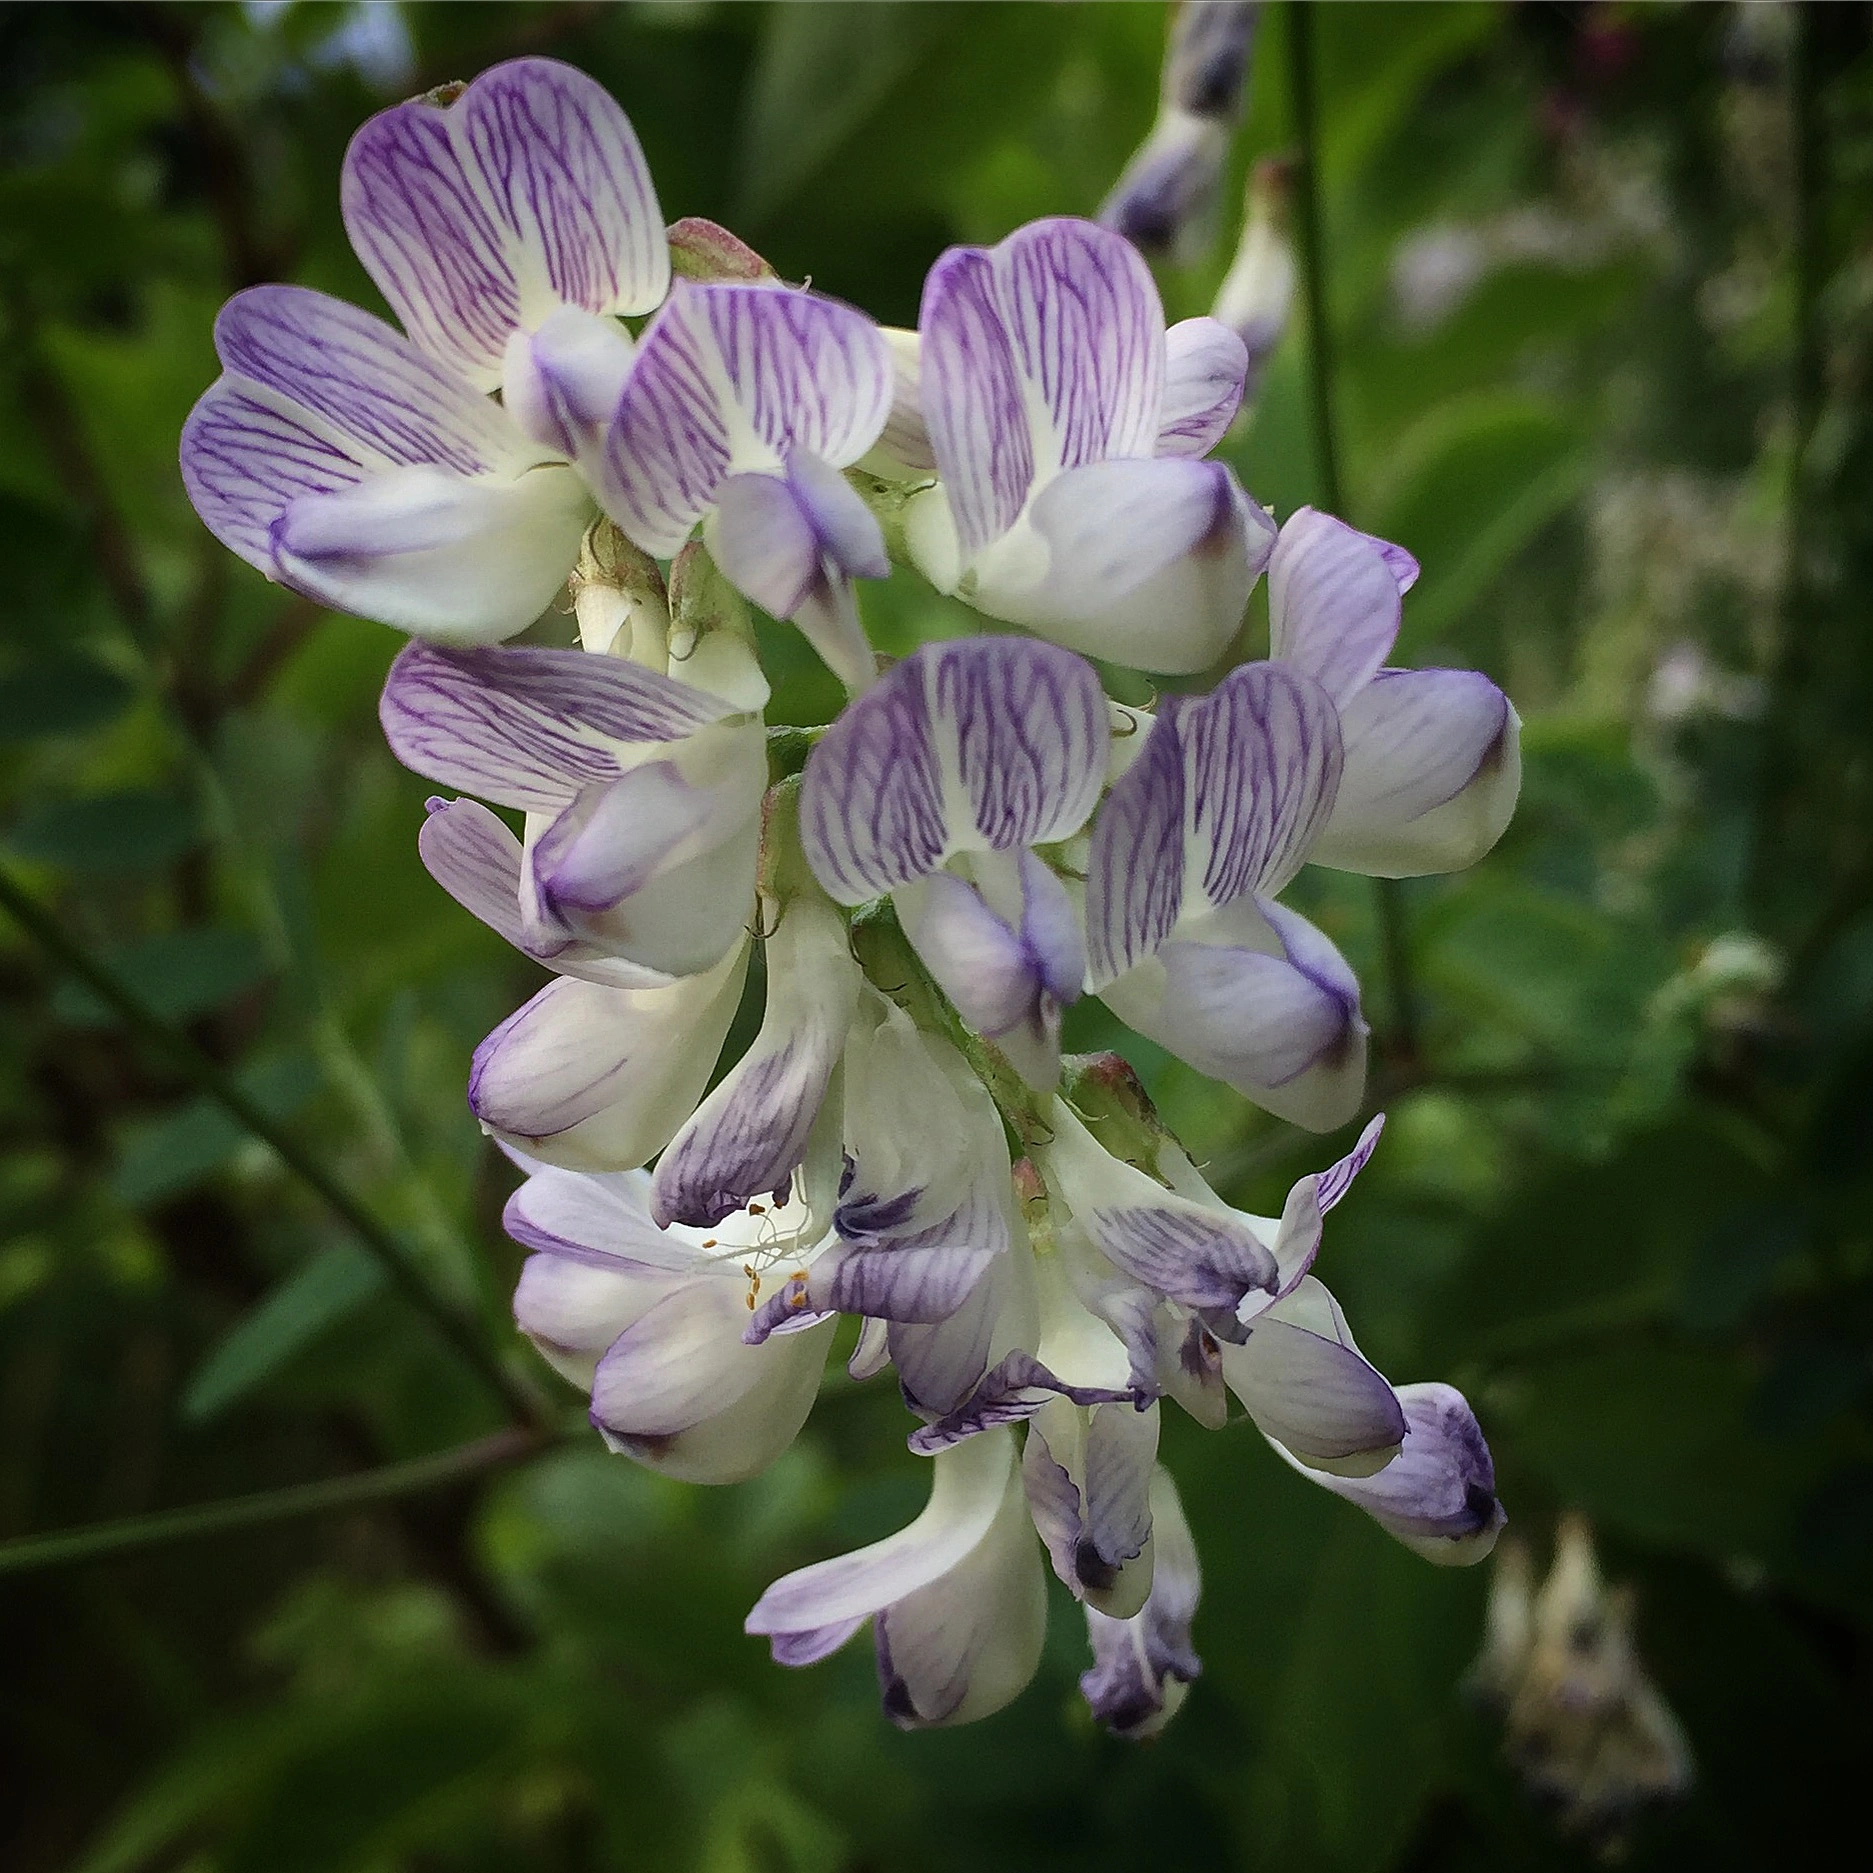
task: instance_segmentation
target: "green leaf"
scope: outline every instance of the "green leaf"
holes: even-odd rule
[[[193,1422],[204,1422],[251,1391],[329,1328],[344,1319],[382,1288],[386,1278],[381,1264],[351,1244],[336,1244],[323,1250],[276,1287],[216,1344],[191,1378],[182,1398],[183,1416]]]
[[[1547,400],[1521,395],[1484,393],[1445,403],[1408,432],[1394,451],[1388,485],[1373,514],[1373,531],[1406,546],[1424,564],[1423,578],[1404,609],[1406,642],[1423,646],[1452,632],[1500,573],[1585,487],[1593,467],[1578,427]]]
[[[211,927],[161,933],[103,958],[152,1011],[172,1021],[187,1020],[226,1004],[261,980],[267,972],[267,960],[258,942],[245,931]],[[54,993],[53,1008],[56,1018],[70,1026],[102,1028],[116,1025],[118,1016],[78,983],[66,981]]]
[[[67,657],[22,667],[0,679],[0,743],[13,743],[88,732],[113,722],[128,707],[135,693],[133,685],[124,677],[89,658]]]
[[[136,1209],[161,1201],[203,1182],[233,1157],[250,1136],[238,1121],[205,1095],[164,1117],[127,1132],[111,1182],[113,1193],[121,1203]],[[237,1076],[243,1088],[275,1118],[288,1118],[307,1101],[319,1083],[319,1069],[309,1055],[294,1053],[248,1062]]]
[[[146,790],[128,790],[51,802],[28,812],[5,838],[6,847],[19,856],[58,865],[76,872],[105,875],[147,871],[177,860],[197,842],[198,828],[192,807],[173,796]]]

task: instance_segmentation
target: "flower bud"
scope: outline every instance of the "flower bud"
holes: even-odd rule
[[[1211,315],[1241,336],[1249,356],[1242,403],[1252,405],[1266,364],[1287,328],[1295,289],[1296,267],[1289,231],[1289,203],[1293,168],[1284,158],[1264,158],[1253,167],[1246,194],[1244,227],[1235,257],[1215,299]]]
[[[589,652],[622,656],[661,673],[667,671],[670,613],[664,579],[654,560],[631,543],[610,520],[601,518],[587,532],[570,582],[582,646]]]

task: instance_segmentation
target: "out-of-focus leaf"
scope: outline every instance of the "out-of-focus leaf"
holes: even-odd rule
[[[256,984],[267,972],[267,960],[258,942],[248,933],[235,929],[209,927],[161,933],[105,958],[117,975],[154,1011],[171,1020],[186,1020],[226,1004]],[[54,1016],[71,1026],[106,1027],[116,1024],[117,1015],[76,982],[66,982],[54,993]]]
[[[217,1343],[191,1378],[182,1400],[183,1414],[194,1422],[205,1421],[252,1390],[325,1330],[346,1317],[382,1288],[385,1278],[381,1265],[360,1249],[348,1244],[335,1244],[323,1250],[276,1287]]]
[[[128,1207],[142,1207],[175,1195],[205,1180],[234,1156],[250,1135],[224,1108],[204,1095],[163,1118],[136,1128],[126,1135],[112,1179],[113,1194]],[[317,1065],[308,1054],[292,1053],[248,1063],[237,1076],[244,1089],[275,1119],[287,1119],[309,1099],[320,1081]]]
[[[194,845],[199,834],[195,814],[187,804],[173,796],[148,790],[129,790],[52,802],[29,810],[6,837],[6,846],[19,856],[55,864],[75,872],[103,875],[142,872],[173,862]]]
[[[953,26],[947,7],[795,2],[768,9],[745,122],[740,163],[743,218],[753,224],[787,201],[851,134],[937,38]]]
[[[1582,491],[1592,466],[1579,428],[1550,401],[1523,395],[1487,393],[1445,402],[1414,427],[1397,446],[1387,484],[1371,518],[1373,531],[1407,546],[1421,561],[1425,572],[1405,611],[1406,645],[1434,643],[1451,631],[1517,553]]]
[[[67,657],[26,666],[0,678],[0,743],[27,741],[102,728],[122,714],[135,693],[126,678],[86,657]]]

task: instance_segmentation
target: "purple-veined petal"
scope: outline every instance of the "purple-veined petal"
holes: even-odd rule
[[[1485,1438],[1467,1402],[1452,1386],[1429,1381],[1396,1389],[1406,1429],[1398,1455],[1382,1469],[1366,1477],[1337,1475],[1318,1470],[1276,1446],[1305,1476],[1363,1508],[1405,1545],[1434,1562],[1461,1566],[1486,1557],[1507,1517],[1496,1495],[1493,1465]]]
[[[1163,411],[1155,453],[1166,456],[1203,457],[1221,441],[1242,402],[1249,357],[1242,336],[1217,319],[1204,317],[1184,320],[1170,327],[1166,335],[1167,362]]]
[[[1248,598],[1274,544],[1274,523],[1244,493],[1225,464],[1169,457],[1096,462],[1064,472],[1040,490],[1023,520],[963,569],[943,524],[947,497],[942,486],[914,497],[905,510],[907,546],[915,563],[940,589],[953,591],[981,613],[1022,626],[1079,653],[1155,672],[1186,674],[1206,669],[1221,657],[1239,630]]]
[[[1304,675],[1262,662],[1235,668],[1207,697],[1165,697],[1143,750],[1114,785],[1094,826],[1087,877],[1087,933],[1093,984],[1107,983],[1161,948],[1185,916],[1232,904],[1254,892],[1274,896],[1298,869],[1329,819],[1340,778],[1342,754],[1338,717],[1321,689]]]
[[[909,1437],[908,1445],[918,1455],[932,1455],[974,1438],[988,1429],[1022,1422],[1034,1416],[1052,1397],[1063,1397],[1083,1406],[1133,1400],[1133,1394],[1128,1388],[1074,1385],[1066,1382],[1030,1354],[1018,1351],[1009,1354],[986,1374],[967,1400]]]
[[[1382,665],[1396,638],[1402,616],[1400,574],[1378,541],[1317,510],[1302,507],[1283,525],[1268,568],[1272,656],[1312,675],[1339,706],[1351,700]]]
[[[614,520],[640,548],[662,558],[674,555],[731,474],[781,472],[797,450],[840,469],[856,461],[877,439],[890,408],[894,379],[889,351],[875,324],[852,308],[783,287],[734,283],[698,285],[680,281],[644,335],[606,444],[600,497]]]
[[[990,1037],[1005,1032],[1025,1018],[1041,989],[1040,979],[1020,934],[1001,920],[969,883],[951,873],[939,872],[899,891],[898,906],[905,933],[921,960],[970,1026]]]
[[[833,1329],[831,1322],[751,1348],[739,1338],[744,1311],[738,1284],[704,1277],[684,1284],[626,1328],[599,1361],[593,1382],[591,1418],[611,1446],[678,1480],[708,1483],[739,1482],[762,1471],[788,1446],[811,1410]]]
[[[886,1345],[908,1407],[933,1418],[952,1412],[977,1388],[987,1370],[1006,1311],[1009,1268],[1006,1256],[992,1257],[988,1269],[956,1310],[945,1319],[934,1323],[892,1322],[886,1330]]]
[[[711,1226],[753,1199],[783,1188],[801,1162],[854,1015],[860,978],[841,918],[821,901],[794,899],[767,944],[768,998],[762,1026],[752,1046],[677,1134],[656,1166],[652,1208],[659,1221]]]
[[[865,1548],[818,1562],[773,1582],[747,1617],[744,1630],[761,1636],[815,1631],[845,1621],[868,1617],[941,1577],[960,1563],[985,1538],[999,1513],[1015,1470],[1012,1439],[1001,1436],[977,1438],[933,1464],[931,1500],[910,1525]]]
[[[875,1653],[884,1712],[896,1726],[906,1730],[971,1722],[1001,1709],[1026,1687],[1038,1666],[1045,1631],[1046,1597],[1043,1572],[1018,1481],[1010,1476],[993,1522],[971,1552],[942,1576],[881,1608],[874,1621]]]
[[[420,98],[381,112],[357,131],[346,154],[341,197],[346,228],[361,260],[415,340],[482,390],[496,388],[509,335],[538,327],[561,305],[596,314],[639,314],[661,302],[671,277],[663,219],[638,140],[617,102],[587,75],[552,59],[522,58],[491,67],[446,107]]]
[[[540,944],[527,927],[521,909],[522,843],[494,813],[474,800],[431,800],[418,841],[419,856],[436,881],[460,904],[515,947],[559,973],[619,988],[654,988],[668,985],[668,975],[571,938]]]
[[[559,1255],[535,1254],[524,1263],[513,1299],[514,1322],[545,1360],[564,1380],[589,1391],[600,1358],[621,1333],[663,1300],[671,1290],[672,1276],[620,1263],[605,1267]]]
[[[564,977],[551,983],[490,1034],[476,1051],[469,1080],[469,1104],[486,1129],[544,1161],[577,1170],[623,1170],[642,1164],[666,1144],[699,1100],[740,998],[747,962],[747,944],[737,944],[712,971],[650,990],[619,989]]]
[[[1369,1030],[1359,1010],[1357,981],[1330,941],[1303,918],[1268,899],[1255,899],[1195,927],[1218,941],[1178,941],[1099,991],[1109,1007],[1131,1026],[1208,1075],[1224,1081],[1274,1114],[1313,1131],[1330,1131],[1353,1116],[1363,1095]]]
[[[805,1632],[773,1635],[771,1642],[771,1653],[775,1664],[791,1667],[801,1667],[819,1662],[835,1653],[855,1635],[866,1622],[863,1616]]]
[[[1164,324],[1155,284],[1137,252],[1123,238],[1088,223],[1061,218],[1031,223],[992,249],[951,249],[937,261],[926,282],[921,313],[921,396],[932,449],[951,500],[963,556],[969,559],[1011,525],[1037,475],[1112,458],[1150,456],[1155,445],[1163,404]]]
[[[866,1250],[838,1244],[819,1258],[811,1272],[808,1290],[816,1306],[893,1321],[929,1324],[946,1320],[963,1305],[994,1259],[996,1247],[946,1243],[921,1246],[891,1246]]]
[[[502,406],[526,436],[573,461],[592,454],[615,412],[634,358],[633,342],[616,322],[569,307],[560,307],[535,331],[517,330],[509,339],[503,363]]]
[[[1346,761],[1333,813],[1311,857],[1318,863],[1380,876],[1413,876],[1464,869],[1485,855],[1504,831],[1518,798],[1521,771],[1518,716],[1504,694],[1487,678],[1473,671],[1381,670],[1341,711]]]
[[[1159,1467],[1150,1479],[1149,1506],[1153,1530],[1154,1565],[1150,1594],[1142,1610],[1129,1619],[1114,1619],[1088,1603],[1086,1617],[1095,1662],[1079,1681],[1095,1719],[1119,1736],[1140,1740],[1157,1734],[1181,1704],[1188,1684],[1200,1674],[1200,1664],[1190,1644],[1190,1629],[1201,1594],[1201,1575],[1197,1551],[1169,1472]]]
[[[514,808],[558,814],[583,785],[615,780],[623,770],[619,746],[676,740],[735,714],[731,703],[622,658],[592,656],[581,651],[524,647],[468,650],[413,643],[400,652],[385,682],[379,719],[397,759],[421,775]]]
[[[650,1179],[642,1170],[597,1174],[541,1166],[512,1193],[503,1211],[503,1227],[512,1239],[539,1254],[624,1274],[692,1275],[712,1265],[709,1256],[687,1235],[658,1228],[649,1210]]]
[[[385,471],[351,488],[296,497],[272,524],[273,577],[326,605],[444,643],[468,645],[498,642],[531,625],[562,589],[591,516],[590,501],[570,467],[536,467],[517,480],[465,479],[435,468],[415,466]]]
[[[1336,1301],[1318,1280],[1307,1275],[1292,1292],[1254,1320],[1243,1345],[1222,1344],[1220,1353],[1225,1381],[1264,1434],[1309,1465],[1343,1474],[1368,1476],[1388,1463],[1407,1426],[1403,1411],[1391,1387],[1359,1352]]]
[[[1322,1241],[1324,1215],[1342,1199],[1375,1150],[1385,1122],[1382,1113],[1369,1122],[1351,1151],[1322,1172],[1301,1178],[1290,1189],[1275,1233],[1274,1254],[1280,1276],[1274,1298],[1279,1300],[1295,1292],[1311,1268]]]
[[[823,886],[842,903],[855,904],[934,872],[951,853],[1008,850],[1062,840],[1081,827],[1099,796],[1109,741],[1108,715],[1096,673],[1084,661],[1055,647],[1012,638],[971,638],[923,646],[889,671],[845,710],[808,759],[801,798],[802,834],[810,864]]]
[[[1406,548],[1370,534],[1362,536],[1375,547],[1393,575],[1401,597],[1409,592],[1418,580],[1421,570],[1419,562]]]
[[[1149,1485],[1158,1443],[1159,1415],[1155,1404],[1142,1412],[1128,1403],[1102,1404],[1085,1413],[1063,1398],[1051,1399],[1031,1421],[1023,1456],[1023,1475],[1031,1511],[1057,1575],[1075,1594],[1117,1617],[1128,1617],[1142,1606],[1151,1584]]]

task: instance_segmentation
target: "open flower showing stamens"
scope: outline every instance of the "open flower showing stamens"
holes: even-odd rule
[[[443,642],[490,642],[513,635],[537,618],[571,570],[593,505],[578,468],[630,371],[632,345],[616,316],[647,313],[664,299],[670,275],[660,209],[636,138],[620,107],[589,77],[551,59],[524,58],[491,68],[446,105],[424,97],[383,112],[359,129],[346,156],[342,205],[352,243],[408,333],[320,292],[284,284],[253,287],[229,301],[215,327],[223,373],[191,413],[180,444],[184,482],[200,516],[223,543],[264,573],[325,603]]]
[[[1190,320],[1166,332],[1158,293],[1142,258],[1124,237],[1086,222],[1058,219],[1031,223],[993,249],[951,248],[927,278],[920,319],[919,400],[940,484],[912,498],[904,513],[909,552],[933,584],[985,612],[1085,653],[1150,671],[1193,672],[1214,663],[1233,637],[1275,540],[1274,522],[1245,495],[1227,466],[1198,459],[1221,438],[1238,406],[1247,359],[1240,339],[1213,319]]]
[[[892,405],[893,367],[885,341],[873,321],[848,306],[773,283],[679,284],[647,328],[605,440],[600,498],[622,531],[647,553],[669,558],[703,521],[710,550],[732,584],[774,616],[795,621],[848,689],[862,690],[874,675],[874,659],[857,614],[851,580],[889,574],[883,535],[875,518],[840,473],[875,444]]]
[[[1055,647],[1007,637],[927,644],[889,671],[834,724],[809,759],[803,781],[800,819],[807,857],[825,890],[848,906],[890,892],[911,945],[965,1020],[999,1045],[1030,1084],[1045,1090],[1058,1078],[1060,1008],[1081,993],[1085,967],[1079,915],[1059,878],[1031,850],[1075,835],[1092,812],[1105,770],[1109,733],[1105,699],[1091,666]]]
[[[799,1665],[829,1656],[871,1619],[885,1713],[903,1729],[964,1723],[1001,1709],[1026,1687],[1039,1663],[1047,1613],[1044,1577],[1009,1433],[997,1430],[934,1458],[931,1500],[914,1523],[870,1547],[814,1564],[774,1582],[747,1617],[746,1631],[769,1638],[777,1662]]]
[[[1239,665],[1205,697],[1164,697],[1141,750],[1114,785],[1094,825],[1085,890],[1092,988],[1130,1025],[1279,1116],[1321,1131],[1350,1118],[1363,1094],[1367,1036],[1354,975],[1324,933],[1273,900],[1309,856],[1334,808],[1343,762],[1340,720],[1325,690],[1307,674],[1276,664]]]
[[[505,1226],[531,1252],[514,1297],[517,1323],[558,1372],[592,1394],[592,1419],[612,1448],[681,1480],[718,1484],[743,1480],[766,1468],[792,1441],[812,1406],[834,1325],[826,1316],[806,1316],[758,1346],[743,1342],[748,1305],[767,1271],[790,1269],[815,1254],[825,1241],[826,1219],[801,1201],[750,1206],[705,1231],[659,1227],[650,1215],[648,1178],[640,1172],[593,1177],[536,1165],[506,1206]]]
[[[1418,563],[1404,549],[1359,532],[1331,516],[1303,507],[1284,524],[1270,564],[1271,654],[1283,663],[1314,678],[1327,692],[1339,713],[1344,758],[1338,788],[1310,858],[1320,864],[1380,876],[1409,876],[1463,869],[1479,860],[1499,838],[1513,811],[1520,785],[1519,716],[1497,685],[1473,670],[1383,668],[1400,627],[1402,598],[1418,577]]]

